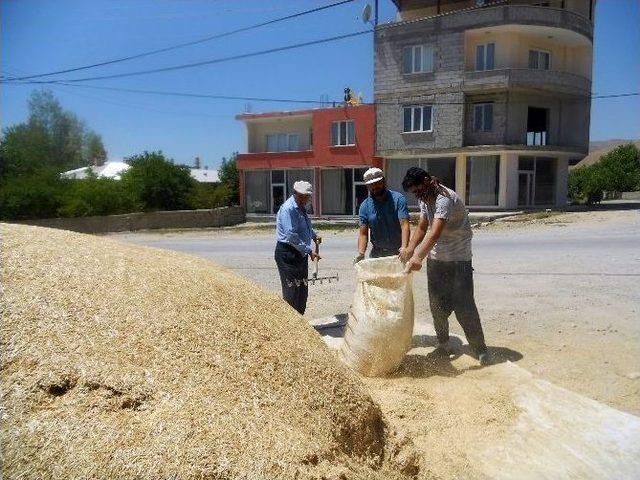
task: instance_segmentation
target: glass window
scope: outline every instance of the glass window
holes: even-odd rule
[[[277,142],[277,151],[279,152],[283,152],[287,150],[288,146],[288,135],[284,133],[280,133],[282,134],[278,134]]]
[[[466,204],[472,206],[494,206],[498,205],[499,169],[499,156],[472,156],[467,158],[466,187]]]
[[[337,169],[323,169],[321,173],[322,185],[321,193],[322,215],[337,215],[350,214],[351,212],[347,210],[347,199],[351,194],[351,189],[347,185],[347,178],[345,174],[345,169],[335,168]]]
[[[535,205],[555,205],[556,168],[556,159],[552,158],[535,158]]]
[[[285,182],[285,174],[284,170],[272,170],[271,175],[272,183],[279,183],[284,184]]]
[[[419,159],[416,158],[412,159],[388,159],[386,162],[386,169],[385,176],[388,188],[400,192],[404,194],[407,200],[409,206],[416,207],[418,203],[414,196],[403,191],[402,186],[402,182],[408,169],[412,167],[419,166]]]
[[[534,158],[532,157],[519,157],[519,170],[526,171],[533,171],[534,169]]]
[[[490,70],[494,69],[495,57],[495,43],[487,43],[489,44],[476,45],[476,70],[479,71]]]
[[[538,50],[529,50],[529,68],[534,69],[549,70],[550,68],[551,56],[550,52]]]
[[[269,213],[270,207],[269,199],[270,197],[269,193],[270,185],[269,176],[270,172],[267,170],[260,170],[256,171],[245,171],[245,194],[246,208],[248,213]]]
[[[429,105],[425,106],[408,106],[403,108],[403,132],[427,132],[432,131],[432,106]]]
[[[402,50],[402,56],[403,72],[404,74],[432,72],[434,69],[434,51],[433,47],[424,45],[417,45],[415,46],[404,47]]]
[[[474,131],[493,131],[493,103],[480,103],[474,105]]]
[[[455,175],[456,165],[456,158],[430,158],[426,159],[423,159],[420,166],[430,174],[435,176],[440,180],[442,184],[453,190],[456,189]]]
[[[355,145],[355,129],[353,121],[344,121],[340,122],[332,122],[332,145],[337,146]]]
[[[266,151],[269,152],[276,152],[277,150],[277,135],[266,135]]]
[[[289,134],[288,141],[288,150],[291,151],[298,151],[299,149],[299,135],[297,134]]]

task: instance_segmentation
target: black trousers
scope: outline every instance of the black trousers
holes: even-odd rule
[[[308,294],[307,277],[308,279],[308,260],[306,255],[302,255],[299,251],[292,246],[282,242],[278,242],[276,246],[274,257],[278,268],[282,287],[282,296],[285,301],[301,314],[305,313]]]
[[[473,270],[471,261],[460,261],[452,262],[432,260],[428,259],[427,264],[428,287],[430,307],[438,340],[442,344],[449,340],[449,317],[453,311],[459,323],[463,329],[469,345],[476,355],[486,352],[487,349],[478,311],[474,299]]]

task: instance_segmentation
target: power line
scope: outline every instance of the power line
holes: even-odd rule
[[[82,66],[65,69],[52,72],[44,73],[12,78],[9,80],[28,80],[48,76],[84,70],[122,62],[153,55],[185,47],[199,44],[222,38],[243,32],[259,28],[313,13],[339,6],[344,4],[353,2],[355,0],[343,0],[338,2],[293,14],[268,21],[241,28],[218,34],[212,35],[196,40],[182,43],[129,56]],[[70,80],[68,81],[84,81],[83,80]],[[114,77],[104,77],[107,78],[116,78]]]
[[[316,40],[264,50],[226,57],[224,57],[197,62],[153,69],[143,70],[134,72],[73,79],[60,79],[63,81],[69,83],[119,78],[143,75],[153,73],[172,71],[226,62],[253,57],[315,45],[326,43],[358,36],[373,32],[372,28],[367,30]],[[32,81],[32,83],[45,84],[56,83],[60,80],[45,80],[41,81]],[[0,80],[0,83],[11,83],[7,80]]]
[[[83,88],[126,93],[131,93],[147,95],[166,96],[223,100],[236,100],[262,102],[308,104],[314,104],[327,103],[319,100],[256,97],[223,95],[202,93],[136,89],[80,84],[74,84],[61,81],[51,81],[44,83],[54,85],[63,85],[69,87]],[[618,98],[639,96],[640,92],[628,92],[623,93],[592,95],[585,95],[574,98],[562,99],[565,101],[588,101],[600,99]],[[422,100],[418,101],[428,104],[436,105],[465,105],[470,102],[458,101],[441,101]],[[407,103],[407,101],[378,101],[363,103],[363,105],[401,105]],[[44,82],[30,81],[23,82],[12,82],[6,84],[21,85],[40,85]],[[464,93],[461,91],[447,92],[428,94],[423,96],[436,96],[441,94],[460,93]],[[495,101],[492,103],[502,104],[513,103],[529,103],[529,102],[509,101]],[[341,104],[343,101],[329,101],[329,103]]]

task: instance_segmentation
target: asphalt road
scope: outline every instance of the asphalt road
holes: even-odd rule
[[[474,231],[473,244],[476,300],[481,316],[488,345],[513,351],[520,365],[561,385],[636,414],[640,414],[640,381],[635,374],[640,371],[640,210],[567,214],[549,219],[548,224],[492,226]],[[115,234],[110,237],[124,241],[188,253],[217,262],[256,282],[260,286],[278,292],[281,287],[273,258],[274,240],[272,232],[256,231],[201,230],[197,231]],[[355,286],[354,271],[351,262],[356,252],[356,231],[321,232],[324,238],[320,274],[339,274],[340,282],[311,286],[306,318],[317,318],[348,312]],[[425,273],[419,272],[414,279],[417,323],[430,322]],[[453,333],[463,333],[453,319],[451,325]],[[242,292],[249,300],[252,292]]]

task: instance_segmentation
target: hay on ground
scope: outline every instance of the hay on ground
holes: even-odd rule
[[[334,359],[315,332],[280,298],[210,262],[178,253],[121,244],[109,239],[44,228],[2,224],[2,381],[3,435],[2,448],[3,474],[8,478],[321,478],[327,472],[338,478],[394,478],[399,470],[389,458],[389,444],[382,413],[365,391],[360,381]]]

